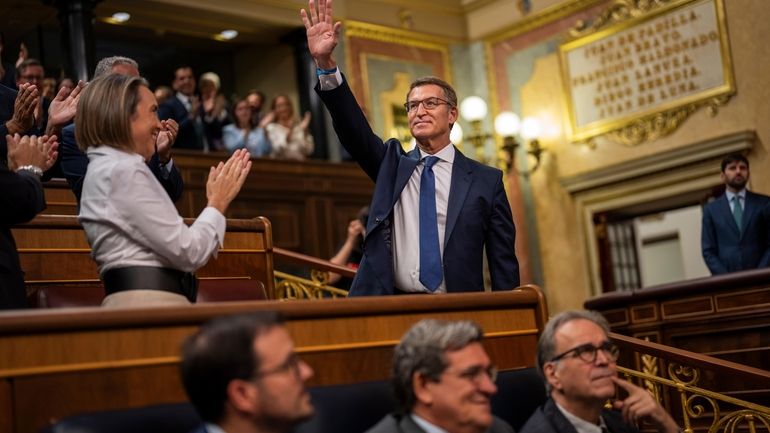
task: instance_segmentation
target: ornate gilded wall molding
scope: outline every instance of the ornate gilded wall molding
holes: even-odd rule
[[[726,104],[735,92],[735,88],[723,0],[615,0],[590,23],[580,22],[570,32],[570,38],[559,47],[563,84],[572,142],[591,144],[599,135],[623,145],[635,145],[667,136],[676,130],[690,116],[704,107],[711,116],[716,115],[718,108]]]
[[[605,9],[600,15],[590,22],[579,20],[570,32],[570,37],[580,37],[586,34],[595,32],[609,26],[642,16],[657,8],[661,7],[672,2],[674,0],[615,0],[612,4]]]

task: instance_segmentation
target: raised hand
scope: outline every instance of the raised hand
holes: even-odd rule
[[[308,110],[304,115],[303,118],[300,123],[300,126],[302,130],[307,130],[311,120],[311,114]]]
[[[208,205],[217,209],[224,214],[231,201],[233,200],[240,190],[251,168],[250,153],[245,149],[239,149],[224,163],[220,162],[217,167],[211,167],[206,186]]]
[[[25,83],[20,86],[14,105],[14,109],[12,117],[6,124],[9,134],[19,134],[29,130],[34,126],[35,120],[34,113],[39,103],[40,99],[39,91],[35,85]]]
[[[638,425],[640,421],[648,421],[655,425],[661,433],[677,433],[680,429],[672,418],[650,393],[628,381],[614,376],[612,379],[618,387],[624,389],[629,395],[623,400],[618,400],[613,403],[613,408],[621,411],[624,421],[629,424],[634,425]]]
[[[62,87],[59,91],[56,96],[51,102],[49,109],[49,118],[46,132],[50,134],[74,118],[77,111],[77,106],[81,92],[86,85],[81,79],[71,92],[67,87]]]
[[[171,119],[161,120],[161,130],[156,141],[156,151],[158,154],[160,161],[165,164],[171,159],[171,149],[178,135],[179,126],[175,120]]]
[[[318,0],[318,7],[316,8],[315,0],[309,0],[308,6],[309,14],[302,8],[301,13],[302,20],[306,30],[309,51],[319,67],[326,69],[330,69],[335,67],[336,63],[332,58],[332,52],[338,43],[341,27],[341,22],[333,23],[332,0]]]

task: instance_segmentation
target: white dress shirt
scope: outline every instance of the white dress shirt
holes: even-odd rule
[[[405,292],[430,292],[419,280],[420,264],[419,237],[419,203],[421,175],[424,165],[424,159],[428,154],[419,149],[421,161],[413,172],[394,207],[393,214],[393,237],[392,249],[394,260],[393,266],[395,284],[398,289]],[[450,143],[434,155],[440,159],[433,167],[435,177],[436,201],[439,242],[443,269],[443,255],[447,212],[455,150],[454,145]],[[338,67],[334,74],[319,75],[319,81],[320,89],[325,91],[332,90],[340,85],[343,79]],[[444,278],[434,293],[446,293],[446,282]]]
[[[428,154],[419,149],[421,161],[412,173],[409,179],[393,209],[393,238],[392,248],[394,260],[394,276],[396,287],[405,292],[425,292],[429,291],[419,280],[420,275],[419,212],[421,176],[424,168],[424,159]],[[455,150],[450,143],[440,151],[433,155],[439,158],[433,167],[435,179],[437,217],[439,244],[443,266],[443,257],[447,212]],[[446,293],[446,282],[443,278],[441,283],[434,293]]]
[[[594,424],[576,416],[569,412],[556,402],[556,406],[559,410],[572,425],[578,433],[603,433],[603,428],[607,430],[606,425],[600,414],[599,420],[600,424],[598,425]]]
[[[226,219],[216,208],[206,207],[191,226],[186,225],[168,195],[152,173],[140,155],[103,145],[98,147],[90,147],[87,152],[90,162],[84,181],[79,218],[92,249],[92,255],[102,275],[110,269],[132,266],[166,267],[191,273],[206,264],[224,240]]]

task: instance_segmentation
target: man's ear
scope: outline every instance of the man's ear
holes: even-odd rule
[[[726,176],[724,171],[723,170],[720,174],[720,178],[723,184],[724,183],[726,182]]]
[[[548,362],[543,365],[543,373],[546,380],[548,382],[552,389],[561,390],[562,388],[559,375],[557,369],[557,363],[553,362]]]
[[[259,406],[258,404],[260,395],[256,385],[254,383],[247,381],[238,379],[234,379],[228,383],[227,390],[227,401],[236,411],[246,413],[254,413]]]
[[[433,390],[432,390],[434,382],[425,376],[418,372],[412,374],[412,386],[416,399],[416,401],[425,406],[431,406],[434,400]]]

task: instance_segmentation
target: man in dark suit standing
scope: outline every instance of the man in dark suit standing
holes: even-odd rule
[[[427,319],[419,322],[409,329],[394,350],[391,382],[401,407],[399,411],[386,416],[365,433],[422,433],[435,432],[458,433],[513,433],[512,426],[491,414],[491,398],[497,391],[495,380],[497,372],[482,345],[483,332],[479,326],[469,321],[446,321]]]
[[[311,0],[308,13],[302,9],[302,17],[307,33],[309,51],[316,61],[319,83],[315,89],[331,114],[336,132],[342,144],[375,183],[364,245],[364,254],[349,295],[380,295],[408,293],[434,293],[483,291],[483,254],[486,249],[493,290],[509,290],[519,286],[519,269],[514,247],[515,230],[500,171],[467,158],[449,142],[450,131],[458,116],[456,93],[450,85],[436,77],[424,77],[412,83],[405,105],[411,132],[418,146],[408,153],[403,151],[400,141],[392,139],[384,143],[373,132],[332,56],[338,41],[341,23],[333,24],[331,2],[320,0],[318,6]]]
[[[203,325],[198,333],[188,338],[184,344],[180,368],[183,385],[191,402],[205,424],[196,429],[194,433],[288,433],[297,425],[315,414],[305,383],[313,374],[313,368],[297,357],[291,337],[278,312],[264,311],[217,318]]]
[[[40,179],[44,171],[52,166],[57,156],[55,137],[48,139],[27,136],[21,137],[17,134],[13,136],[7,135],[8,163],[0,161],[0,204],[2,220],[0,224],[0,309],[15,309],[27,307],[23,274],[15,242],[10,229],[12,225],[26,222],[32,219],[46,207],[42,184]]]
[[[749,163],[745,156],[738,154],[732,154],[724,158],[721,164],[721,178],[726,187],[725,194],[705,206],[703,210],[702,233],[702,255],[707,266],[713,275],[770,266],[770,197],[748,191],[746,185],[749,179]]]
[[[618,348],[608,339],[609,327],[606,320],[599,313],[587,311],[567,311],[554,316],[544,328],[537,346],[537,366],[544,379],[550,398],[534,412],[518,433],[640,433],[635,425],[642,421],[648,422],[659,433],[677,433],[681,431],[673,419],[648,391],[617,377]],[[625,398],[613,400],[613,410],[605,409],[605,402],[618,396],[616,389],[622,390]]]
[[[196,93],[196,81],[191,66],[183,66],[176,69],[172,86],[175,91],[175,95],[162,103],[158,110],[158,116],[160,120],[174,119],[179,125],[179,134],[176,141],[175,147],[179,148],[200,150],[204,149],[202,134],[202,124],[198,115],[200,108],[200,101]]]

